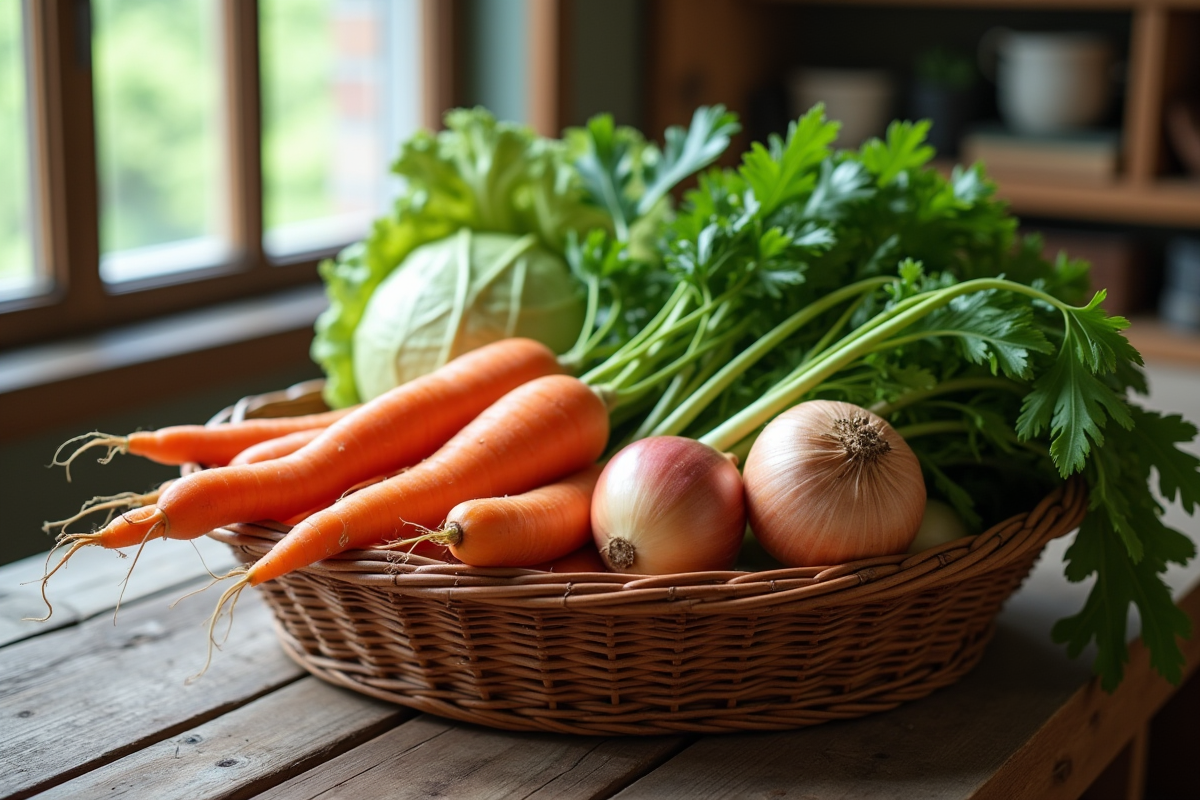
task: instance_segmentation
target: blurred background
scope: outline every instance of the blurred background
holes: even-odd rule
[[[73,483],[47,466],[58,443],[91,429],[119,433],[205,419],[242,397],[319,376],[307,353],[314,319],[325,303],[317,271],[318,262],[362,237],[401,189],[387,170],[399,142],[420,128],[436,128],[446,108],[477,104],[552,136],[603,111],[659,140],[666,125],[685,123],[699,104],[723,103],[739,113],[745,129],[730,153],[787,130],[788,122],[819,101],[843,124],[841,146],[883,135],[891,118],[930,119],[941,168],[983,160],[1027,232],[1042,233],[1048,251],[1090,259],[1110,311],[1132,316],[1131,338],[1150,360],[1192,370],[1200,359],[1200,7],[1190,0],[829,1],[726,0],[0,0],[0,507],[5,509],[0,563],[44,550],[43,519],[67,516],[92,495],[146,489],[176,472],[129,458],[76,464]]]

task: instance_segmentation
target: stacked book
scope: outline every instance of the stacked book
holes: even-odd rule
[[[982,161],[989,175],[999,178],[1015,178],[1058,179],[1081,182],[1102,183],[1112,181],[1118,173],[1120,150],[1119,131],[1091,130],[1068,134],[1042,135],[1019,134],[1000,127],[986,127],[972,130],[963,138],[961,160],[968,165]]]

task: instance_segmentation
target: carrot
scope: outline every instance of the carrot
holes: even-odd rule
[[[313,440],[323,432],[324,428],[314,428],[295,431],[281,436],[256,443],[241,451],[229,461],[229,466],[256,463],[281,457],[295,452]]]
[[[555,560],[531,567],[531,568],[556,573],[601,572],[608,572],[609,570],[593,541],[568,554]]]
[[[217,608],[246,585],[257,585],[351,548],[366,547],[437,527],[451,509],[465,500],[526,492],[593,464],[604,450],[610,430],[606,403],[583,382],[564,374],[537,378],[511,391],[468,424],[433,455],[395,477],[356,492],[304,520],[249,569],[225,594]]]
[[[175,481],[159,498],[158,503],[123,514],[99,532],[67,536],[72,545],[63,562],[80,546],[93,544],[111,548],[135,546],[151,538],[191,539],[232,522],[288,518],[331,501],[353,484],[415,463],[435,452],[444,442],[509,390],[537,377],[561,371],[553,353],[541,343],[526,339],[507,339],[468,352],[434,372],[408,382],[376,398],[335,423],[307,445],[288,456],[254,464],[220,467],[193,473]]]
[[[590,514],[591,497],[602,467],[594,464],[562,480],[518,495],[469,500],[459,504],[450,511],[442,530],[413,539],[397,542],[397,547],[423,540],[446,545],[455,556],[465,564],[482,567],[501,566],[514,567],[535,565],[561,558],[592,541]]]
[[[211,466],[222,466],[250,446],[297,431],[328,427],[353,411],[355,407],[294,417],[248,419],[239,422],[210,425],[184,425],[172,426],[153,431],[138,431],[122,437],[95,431],[65,441],[56,453],[52,464],[66,467],[69,481],[71,463],[85,451],[98,447],[107,448],[107,452],[99,461],[107,464],[115,455],[127,453],[168,465],[195,463]],[[71,444],[92,436],[64,460],[59,460],[63,449]]]

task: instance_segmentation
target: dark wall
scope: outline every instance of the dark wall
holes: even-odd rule
[[[281,389],[298,382],[321,376],[315,364],[286,370],[267,370],[255,380],[224,384],[179,400],[134,408],[118,414],[96,416],[81,412],[78,424],[0,445],[0,508],[4,509],[0,532],[0,564],[45,551],[54,543],[41,529],[43,522],[71,517],[90,497],[129,491],[143,492],[179,474],[177,468],[153,464],[135,456],[117,455],[107,466],[96,463],[103,450],[92,450],[77,460],[71,470],[72,481],[68,483],[62,467],[48,467],[59,445],[71,437],[94,430],[117,434],[175,424],[202,423],[243,396]],[[80,533],[91,530],[88,519],[71,529]],[[87,408],[86,397],[76,399],[80,407]]]

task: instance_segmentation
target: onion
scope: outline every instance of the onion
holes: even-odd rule
[[[617,452],[601,473],[593,495],[591,517],[595,541],[605,561],[613,571],[640,574],[659,574],[730,569],[737,555],[745,532],[745,511],[742,480],[733,458],[693,439],[674,436],[660,436],[639,440]]]
[[[935,546],[967,536],[969,532],[961,516],[948,504],[935,499],[929,499],[926,504],[921,524],[914,539],[907,549],[908,553],[917,553]]]
[[[841,402],[818,400],[802,403],[781,414],[765,427],[749,453],[744,471],[747,505],[752,530],[766,551],[788,566],[824,566],[875,556],[903,553],[915,537],[922,520],[926,496],[920,464],[906,442],[881,417],[857,406]]]

